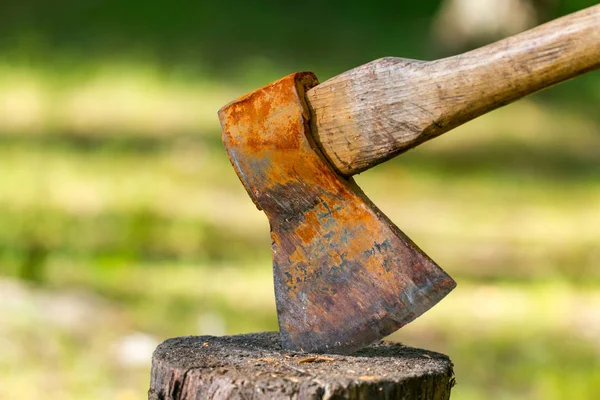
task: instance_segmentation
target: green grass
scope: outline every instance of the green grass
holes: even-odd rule
[[[588,119],[567,114],[548,123],[547,118],[553,111],[525,101],[464,127],[356,178],[377,205],[454,275],[477,280],[565,279],[581,283],[599,282],[600,272],[596,267],[600,229],[600,158],[595,150],[600,144],[595,124]],[[0,256],[13,266],[25,262],[31,249],[45,249],[49,255],[113,262],[135,260],[171,260],[236,263],[243,260],[269,262],[269,243],[267,219],[252,205],[229,163],[215,130],[197,136],[175,135],[167,141],[147,135],[140,138],[97,138],[88,143],[79,136],[62,136],[39,139],[7,137],[0,146],[2,190],[0,194]],[[566,145],[559,139],[567,125],[574,129],[570,143]],[[570,170],[546,158],[560,153],[564,164],[577,164]],[[523,121],[521,128],[512,130],[504,121],[512,117]],[[522,152],[535,147],[535,153]],[[535,129],[544,130],[542,137]]]
[[[277,329],[272,283],[268,221],[252,204],[229,163],[220,142],[215,110],[244,89],[242,85],[216,84],[207,78],[183,84],[184,78],[167,78],[151,68],[138,73],[134,67],[108,67],[94,75],[46,78],[39,70],[4,67],[0,95],[17,114],[0,114],[0,294],[0,398],[105,398],[126,399],[143,398],[148,385],[149,359],[134,365],[121,360],[121,342],[132,335],[148,335],[154,343],[171,336],[207,333],[235,333]],[[583,399],[600,397],[600,314],[600,247],[600,133],[597,115],[544,102],[524,101],[493,113],[357,177],[358,182],[379,207],[457,280],[459,287],[430,312],[391,337],[396,340],[449,354],[454,362],[458,381],[453,398],[460,399]]]
[[[210,332],[211,327],[200,324],[202,314],[218,315],[229,333],[277,329],[269,265],[258,265],[241,268],[235,266],[215,268],[207,265],[155,264],[138,264],[109,268],[95,264],[87,265],[57,259],[48,264],[50,280],[44,289],[22,286],[20,295],[12,295],[12,307],[8,307],[9,323],[4,325],[3,337],[16,347],[13,354],[5,348],[0,367],[4,379],[12,384],[1,387],[0,394],[8,397],[24,389],[17,385],[27,379],[42,383],[49,379],[54,379],[52,388],[26,386],[24,398],[38,398],[42,394],[58,399],[65,395],[92,398],[112,397],[126,393],[142,393],[148,383],[148,365],[130,367],[119,364],[115,346],[120,337],[135,332],[149,332],[158,340],[173,336]],[[482,285],[459,281],[459,287],[431,311],[391,337],[406,344],[444,352],[453,358],[458,382],[453,394],[456,399],[483,398],[543,398],[547,399],[576,398],[594,398],[600,390],[598,337],[600,332],[597,316],[600,305],[600,296],[597,289],[584,290],[562,282]],[[77,308],[95,310],[80,323],[47,317],[61,305],[56,299],[77,301]],[[19,361],[19,369],[12,368]]]

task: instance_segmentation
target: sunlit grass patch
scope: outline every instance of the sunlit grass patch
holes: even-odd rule
[[[68,139],[37,143],[31,141],[7,140],[0,148],[4,168],[0,170],[0,214],[5,222],[0,228],[4,257],[14,249],[42,242],[50,252],[75,252],[88,257],[123,256],[148,258],[205,259],[235,260],[245,258],[268,260],[268,225],[266,217],[254,207],[230,165],[223,149],[204,137],[164,143],[145,150],[132,142],[113,147],[108,139],[88,147],[79,145]],[[567,278],[580,283],[598,279],[599,270],[595,268],[600,234],[600,182],[593,177],[568,181],[546,174],[531,180],[524,180],[517,175],[499,175],[462,172],[450,175],[436,169],[422,169],[435,154],[424,151],[407,163],[393,163],[359,176],[358,181],[369,196],[399,226],[446,269],[460,275],[482,279]]]
[[[168,137],[173,132],[193,132],[198,134],[218,128],[217,110],[233,98],[243,94],[229,85],[198,76],[191,80],[187,77],[167,76],[151,64],[108,62],[103,65],[98,65],[92,70],[72,76],[49,74],[44,69],[0,64],[0,134],[12,134],[45,135],[54,132],[69,132],[86,136],[100,133],[104,136],[117,136],[126,133],[130,136]]]
[[[596,288],[584,289],[557,281],[513,285],[497,283],[483,286],[459,280],[459,285],[448,297],[423,316],[391,337],[408,345],[421,346],[449,354],[454,363],[458,383],[452,394],[458,399],[493,398],[511,398],[518,399],[541,398],[547,399],[594,398],[600,393],[600,293]]]
[[[165,264],[131,264],[119,267],[74,263],[56,258],[50,265],[48,284],[43,288],[19,284],[9,291],[6,279],[2,283],[2,293],[11,294],[11,303],[5,304],[1,313],[3,346],[0,370],[10,384],[0,386],[0,395],[14,395],[25,378],[37,383],[21,393],[36,399],[42,391],[52,398],[75,394],[90,398],[100,398],[124,391],[145,392],[149,371],[149,353],[146,363],[137,365],[122,363],[123,342],[146,334],[156,343],[167,337],[202,333],[227,334],[277,329],[270,265],[225,266]],[[599,320],[600,298],[596,289],[585,290],[558,282],[546,283],[479,285],[460,280],[457,289],[430,311],[391,337],[406,344],[444,352],[454,360],[458,383],[452,395],[459,399],[490,397],[523,399],[534,398],[565,399],[575,392],[581,398],[594,398],[599,389],[600,327],[593,324]],[[53,380],[54,386],[43,388],[47,380]],[[20,370],[13,368],[18,358]]]

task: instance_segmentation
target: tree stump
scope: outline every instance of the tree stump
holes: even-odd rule
[[[210,399],[409,399],[436,400],[449,399],[451,389],[454,384],[453,364],[446,355],[385,342],[372,345],[350,356],[297,353],[282,350],[278,333],[271,332],[222,337],[182,337],[169,339],[157,347],[153,356],[149,400]]]

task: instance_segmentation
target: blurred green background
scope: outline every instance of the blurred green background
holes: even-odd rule
[[[294,71],[313,70],[322,80],[381,56],[433,59],[468,50],[596,3],[592,0],[476,0],[255,2],[241,1],[125,1],[23,0],[0,4],[0,399],[143,399],[148,386],[151,351],[167,337],[195,334],[228,334],[277,329],[272,283],[269,229],[265,216],[256,210],[232,169],[222,147],[216,111],[231,99]],[[600,399],[600,75],[594,72],[494,112],[357,177],[358,182],[375,203],[459,282],[458,288],[430,312],[390,337],[406,344],[443,352],[454,360],[457,382],[452,399]]]

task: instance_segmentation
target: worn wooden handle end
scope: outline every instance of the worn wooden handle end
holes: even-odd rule
[[[542,89],[600,67],[600,4],[517,35],[464,54],[430,62],[393,58],[383,58],[350,70],[323,83],[307,92],[307,98],[312,114],[312,133],[326,156],[339,172],[348,176],[361,172],[485,113]]]

